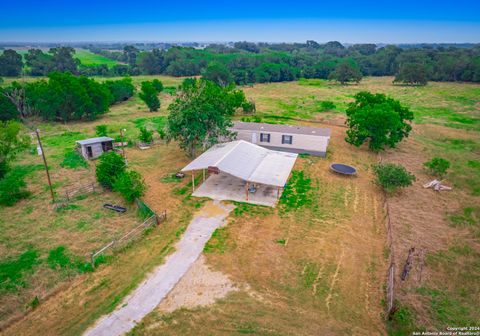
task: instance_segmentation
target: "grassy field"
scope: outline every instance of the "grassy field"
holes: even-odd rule
[[[366,78],[358,85],[341,86],[327,81],[315,80],[257,85],[244,88],[246,95],[256,101],[258,120],[332,127],[332,137],[327,159],[307,157],[298,160],[285,195],[276,210],[239,203],[226,227],[217,233],[205,250],[209,266],[226,274],[236,283],[247,289],[232,294],[210,306],[164,313],[155,310],[133,331],[131,335],[236,334],[279,335],[345,334],[366,335],[408,335],[414,330],[479,324],[478,308],[480,273],[480,207],[480,85],[452,83],[431,83],[425,87],[392,86],[390,78]],[[172,180],[169,176],[189,161],[174,143],[144,151],[133,148],[126,149],[129,163],[145,177],[148,187],[145,201],[158,211],[169,209],[169,220],[141,240],[115,256],[93,273],[85,273],[73,266],[64,268],[57,265],[62,245],[67,249],[72,264],[104,241],[128,228],[132,222],[128,215],[113,215],[100,208],[104,201],[121,202],[117,195],[108,193],[90,196],[73,204],[77,206],[62,213],[53,211],[48,201],[48,192],[39,157],[30,153],[23,154],[16,164],[27,170],[29,187],[35,196],[12,207],[0,209],[0,237],[1,265],[22,264],[22,272],[14,275],[20,285],[0,291],[2,322],[21,313],[39,296],[40,305],[4,332],[8,335],[52,334],[78,335],[101,315],[112,310],[131,289],[168,254],[202,200],[189,198],[189,182]],[[344,109],[355,93],[361,90],[387,93],[410,107],[416,116],[413,134],[396,149],[381,154],[383,160],[400,163],[418,176],[415,185],[388,199],[394,228],[394,244],[397,263],[397,299],[400,310],[397,318],[385,324],[383,313],[384,288],[389,251],[386,247],[382,193],[372,182],[371,165],[380,158],[364,148],[359,149],[344,143]],[[158,113],[150,113],[137,97],[112,107],[109,113],[97,121],[67,124],[39,123],[56,191],[94,178],[94,163],[74,168],[61,167],[76,139],[93,135],[96,124],[108,124],[110,136],[116,136],[120,128],[127,128],[126,137],[136,139],[139,126],[146,125],[155,128],[163,123],[172,95],[161,94],[162,107]],[[452,168],[445,181],[454,191],[438,194],[420,187],[430,178],[422,168],[423,163],[436,154],[452,161]],[[328,172],[328,165],[335,161],[350,163],[359,168],[359,177],[345,180]],[[409,247],[425,253],[415,257],[414,268],[406,282],[398,280]],[[182,79],[159,77],[166,86],[176,85]],[[150,77],[133,77],[136,85]],[[46,299],[42,298],[56,289],[57,293]]]
[[[90,50],[80,49],[76,49],[75,57],[80,60],[81,64],[87,66],[100,65],[104,64],[108,66],[108,67],[112,67],[117,64],[118,64],[118,62],[114,60],[112,60],[101,55],[95,54],[89,51]]]

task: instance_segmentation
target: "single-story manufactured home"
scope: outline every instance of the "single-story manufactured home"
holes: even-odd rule
[[[237,133],[236,140],[244,140],[263,147],[274,150],[325,157],[331,133],[330,129],[326,128],[318,128],[302,126],[246,122],[235,122],[231,130]]]
[[[97,158],[105,152],[113,150],[113,139],[109,137],[98,137],[82,140],[76,141],[77,149],[82,156],[86,159],[93,159]]]
[[[288,178],[297,158],[297,154],[271,150],[259,146],[242,140],[228,142],[215,145],[194,160],[180,171],[185,172],[192,172],[192,178],[193,196],[200,197],[207,197],[219,200],[230,200],[270,206],[275,206],[287,182]],[[203,171],[203,183],[195,190],[194,175],[196,171]],[[206,180],[206,171],[210,175]]]

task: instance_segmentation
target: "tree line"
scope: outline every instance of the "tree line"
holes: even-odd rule
[[[101,83],[85,76],[75,76],[68,72],[53,72],[48,75],[48,80],[43,79],[34,82],[24,83],[14,82],[9,86],[0,89],[0,120],[8,120],[17,119],[24,120],[31,117],[39,117],[44,120],[64,122],[74,120],[93,120],[99,115],[106,113],[111,105],[125,100],[133,96],[135,89],[130,78],[126,78],[119,80],[108,80]]]
[[[336,41],[320,44],[312,40],[305,43],[281,43],[277,44],[238,42],[231,47],[213,43],[203,50],[189,47],[172,47],[168,49],[154,49],[150,51],[143,51],[133,46],[124,46],[123,50],[114,51],[91,47],[90,51],[123,63],[109,69],[106,65],[82,66],[74,57],[75,49],[68,47],[51,48],[48,54],[38,49],[29,50],[25,56],[26,74],[34,76],[44,76],[53,71],[66,71],[81,75],[120,76],[145,74],[150,75],[162,74],[174,76],[194,76],[204,74],[208,75],[210,71],[221,72],[224,80],[240,84],[287,81],[303,78],[315,78],[326,79],[335,77],[340,67],[347,67],[352,81],[362,76],[396,76],[396,81],[411,84],[425,84],[427,80],[438,81],[453,81],[480,82],[480,46],[476,45],[470,48],[426,46],[403,48],[393,45],[379,47],[374,44],[357,44],[347,47]],[[21,74],[24,62],[21,56],[13,50],[5,50],[0,59],[0,76],[17,76]]]

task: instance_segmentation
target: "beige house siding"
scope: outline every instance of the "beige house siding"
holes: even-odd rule
[[[329,140],[329,137],[324,136],[299,134],[292,134],[267,131],[264,132],[248,130],[237,130],[232,130],[237,133],[236,140],[244,140],[262,146],[273,149],[289,151],[297,153],[306,153],[314,155],[325,156]],[[288,135],[292,136],[292,144],[282,144],[282,135]],[[260,142],[260,133],[270,134],[270,142]]]

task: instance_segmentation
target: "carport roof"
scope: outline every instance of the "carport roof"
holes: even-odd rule
[[[216,167],[221,171],[249,182],[253,182],[268,185],[283,187],[287,181],[290,173],[297,158],[297,154],[270,150],[242,140],[219,144],[212,147],[182,169],[183,172],[187,171],[205,169],[209,167]]]

